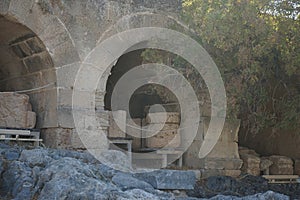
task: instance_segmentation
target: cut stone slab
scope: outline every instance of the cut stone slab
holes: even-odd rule
[[[280,156],[274,155],[275,156],[270,156],[269,158],[273,163],[274,164],[270,166],[270,174],[273,175],[292,175],[294,174],[294,170],[293,163],[292,159],[284,156]]]
[[[2,92],[4,93],[0,93],[0,127],[15,128],[19,128],[30,129],[35,127],[36,123],[36,114],[31,110],[32,108],[31,104],[29,102],[29,98],[27,95],[14,93],[10,92]]]
[[[164,113],[159,112],[157,113],[149,113],[146,118],[146,121],[147,123],[158,124],[164,123],[169,124],[179,124],[180,122],[180,117],[179,113],[175,112],[162,112]]]
[[[202,169],[201,172],[201,178],[204,179],[215,176],[222,176],[239,177],[241,174],[241,170],[227,170],[211,169]]]
[[[212,158],[206,157],[208,158],[201,159],[200,168],[203,169],[209,169],[232,170],[239,170],[241,167],[243,163],[244,162],[240,159],[234,158]]]
[[[117,111],[113,111],[110,113],[110,117],[109,122],[110,123],[109,130],[109,137],[114,138],[125,138],[126,136],[126,111],[119,110]]]
[[[300,176],[300,160],[295,160],[294,171],[295,174]]]
[[[243,164],[241,169],[243,173],[246,173],[255,176],[259,176],[260,174],[260,158],[254,155],[250,154],[241,154],[241,159],[243,160]]]
[[[174,147],[174,148],[179,146],[181,141],[180,133],[179,129],[179,125],[175,124],[162,124],[162,125],[158,127],[162,127],[162,128],[158,133],[153,136],[146,139],[146,147],[151,148],[160,148],[164,147],[168,145],[168,147]],[[152,130],[150,125],[149,129],[153,131],[148,132],[151,133],[154,131]],[[147,135],[147,131],[142,131],[144,132],[142,133]]]
[[[112,182],[115,184],[123,190],[136,189],[142,189],[147,191],[148,190],[153,190],[153,187],[148,183],[135,178],[130,174],[122,173],[117,173],[114,177],[113,175]]]
[[[156,189],[177,190],[189,190],[194,189],[194,186],[196,182],[196,176],[195,172],[191,171],[187,171],[167,170],[158,170],[156,171],[144,173],[138,173],[133,176],[136,177],[136,178],[146,182],[153,186]]]

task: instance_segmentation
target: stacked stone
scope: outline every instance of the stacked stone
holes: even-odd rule
[[[234,120],[230,123],[226,122],[224,125],[222,132],[216,144],[213,149],[205,158],[199,159],[195,159],[195,154],[198,155],[203,141],[206,137],[211,118],[209,117],[202,117],[198,132],[196,139],[188,150],[185,156],[185,161],[188,161],[187,166],[194,168],[200,168],[202,174],[202,178],[207,178],[211,176],[227,176],[238,177],[241,173],[242,160],[240,159],[238,151],[238,133],[240,124],[240,120]],[[196,141],[198,145],[196,147],[195,143]]]
[[[0,94],[0,127],[13,128],[17,128],[30,129],[35,127],[36,123],[36,114],[32,111],[32,107],[29,101],[29,96],[28,96],[24,94],[19,94],[11,92],[3,92],[1,93]]]
[[[273,163],[270,168],[270,174],[273,175],[292,175],[294,174],[294,170],[293,163],[292,159],[284,156],[280,156],[274,155],[275,156],[270,156],[269,158]]]
[[[180,122],[180,118],[179,113],[175,112],[167,112],[163,113],[149,113],[146,118],[146,122],[149,128],[149,131],[144,131],[143,135],[155,132],[151,127],[162,127],[155,135],[146,139],[146,147],[151,148],[159,148],[166,147],[175,148],[180,146],[181,139],[180,136],[179,130]]]
[[[239,153],[242,160],[243,160],[243,164],[241,169],[243,173],[249,174],[255,176],[259,176],[260,174],[260,158],[258,154],[253,150],[252,150],[242,147],[239,148]]]

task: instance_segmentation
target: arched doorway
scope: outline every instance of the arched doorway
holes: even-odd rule
[[[44,44],[34,32],[25,26],[9,19],[7,17],[0,15],[0,30],[1,28],[0,37],[0,92],[15,92],[23,94],[27,94],[30,98],[30,102],[33,110],[37,115],[37,128],[43,128],[55,126],[57,122],[55,122],[57,96],[56,83],[56,74],[53,62]],[[52,121],[48,119],[53,119]]]

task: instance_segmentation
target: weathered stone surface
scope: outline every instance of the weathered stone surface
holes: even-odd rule
[[[294,168],[294,172],[295,174],[300,176],[300,160],[295,160]]]
[[[273,175],[292,175],[294,174],[294,170],[293,163],[292,159],[289,158],[284,156],[280,156],[274,155],[275,156],[270,156],[269,158],[273,163],[274,164],[270,166],[270,174]]]
[[[52,160],[52,158],[48,155],[48,151],[41,149],[34,149],[32,150],[23,150],[21,153],[19,160],[28,163],[30,167],[38,166],[40,167],[44,167],[48,165]]]
[[[131,174],[119,173],[114,176],[113,175],[112,182],[115,184],[120,188],[123,190],[133,189],[135,188],[145,190],[153,190],[154,188],[149,183],[145,182],[133,177]]]
[[[244,147],[239,146],[238,150],[240,155],[243,154],[248,154],[253,155],[259,157],[260,155],[252,149],[251,149]]]
[[[269,175],[270,172],[269,171],[270,166],[274,163],[269,159],[266,157],[262,157],[260,163],[260,170],[264,172],[263,173],[266,175]]]
[[[196,182],[196,177],[194,172],[192,171],[185,171],[165,170],[159,170],[155,171],[146,173],[138,173],[133,176],[150,184],[155,188],[158,189],[179,189],[186,190],[193,189]]]
[[[241,174],[241,170],[230,170],[224,169],[226,170],[222,169],[202,169],[201,172],[201,178],[203,179],[208,178],[214,176],[222,176],[239,177]]]
[[[243,164],[241,169],[243,173],[246,173],[251,175],[256,176],[260,175],[260,158],[254,155],[250,154],[240,154],[242,161],[243,159]]]
[[[157,124],[155,123],[160,124],[164,123],[169,124],[179,124],[180,122],[180,114],[175,112],[167,112],[161,113],[157,112],[159,113],[149,113],[146,118],[146,122],[148,123]]]
[[[200,168],[203,169],[212,169],[235,170],[239,170],[241,167],[243,163],[244,162],[240,159],[221,158],[212,158],[206,157],[208,158],[201,159]]]
[[[127,129],[128,137],[132,138],[132,149],[137,149],[141,148],[142,128],[143,125],[145,125],[145,121],[138,118],[138,119],[127,120]]]
[[[0,93],[0,127],[19,128],[34,128],[35,126],[36,121],[36,117],[35,113],[28,110],[31,106],[29,102],[29,98],[27,95],[21,94],[12,93],[8,92],[3,92],[5,93]]]
[[[114,138],[125,138],[126,136],[126,121],[127,123],[126,116],[126,111],[122,111],[120,110],[118,111],[114,111],[111,113],[109,123],[110,121],[109,132],[109,137]]]
[[[33,177],[31,169],[25,163],[18,161],[14,161],[10,163],[6,170],[3,174],[3,183],[2,187],[6,193],[10,193],[16,199],[21,199],[28,200],[32,199],[33,196],[35,192],[34,185],[34,181],[32,177]]]
[[[4,158],[10,161],[16,160],[20,157],[20,153],[19,150],[13,149],[8,149],[2,152]]]
[[[102,162],[112,168],[124,171],[131,171],[131,164],[128,156],[124,153],[120,151],[114,150],[103,150],[99,156]]]
[[[168,145],[168,147],[177,147],[180,145],[181,139],[180,135],[179,126],[178,124],[162,124],[158,126],[163,128],[154,135],[154,136],[146,138],[146,146],[149,148],[160,148],[164,147]],[[155,134],[157,128],[153,128],[150,126],[143,130],[143,135],[153,134],[153,131]],[[153,125],[159,125],[157,124],[150,124]]]

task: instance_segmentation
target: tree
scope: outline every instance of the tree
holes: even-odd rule
[[[299,12],[300,8],[299,3],[295,0],[210,0],[206,1],[200,0],[185,0],[183,6],[183,19],[194,29],[202,44],[212,56],[217,64],[223,76],[226,86],[228,97],[230,117],[241,117],[245,128],[252,133],[257,133],[263,129],[271,126],[275,132],[284,128],[300,128],[300,91],[299,87],[300,71],[300,23]]]

